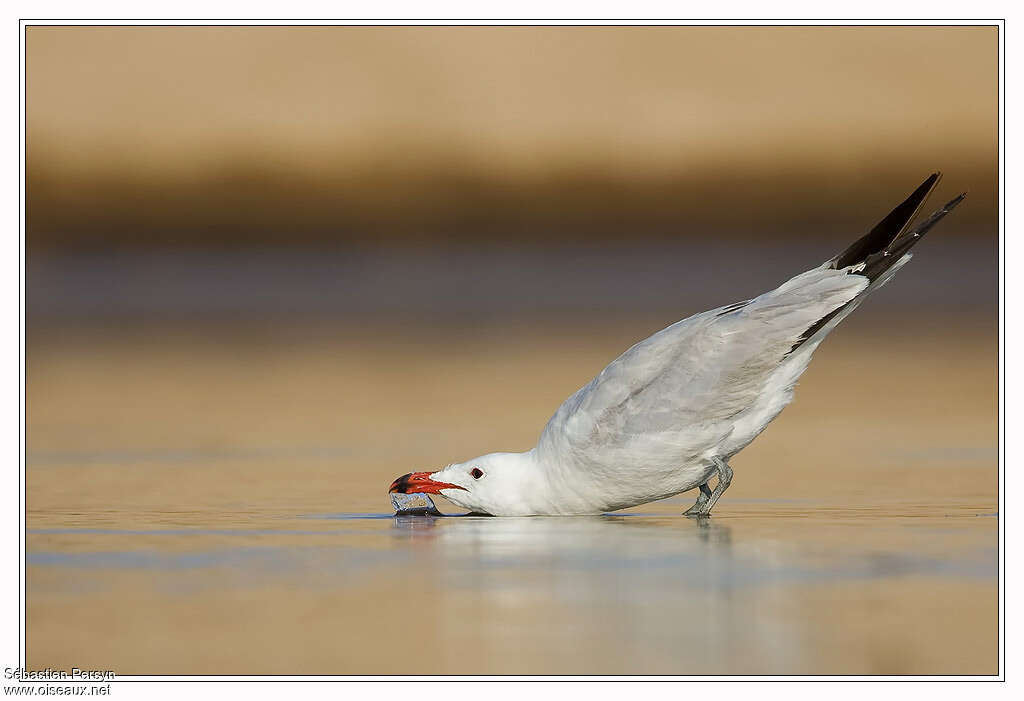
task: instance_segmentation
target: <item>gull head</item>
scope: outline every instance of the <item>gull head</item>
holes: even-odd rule
[[[439,494],[458,506],[474,512],[493,515],[526,515],[534,511],[535,507],[528,503],[527,498],[536,499],[541,492],[537,489],[539,473],[532,458],[532,452],[524,453],[492,453],[462,463],[452,464],[439,471],[410,473],[397,478],[392,484],[388,492],[408,494],[415,493]]]

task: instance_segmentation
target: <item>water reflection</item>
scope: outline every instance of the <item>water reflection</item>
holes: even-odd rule
[[[590,660],[606,658],[609,640],[624,658],[615,664],[645,670],[689,668],[694,671],[721,669],[726,661],[714,659],[725,650],[755,650],[764,663],[782,665],[797,643],[775,645],[795,635],[788,623],[764,616],[752,624],[746,616],[748,594],[737,603],[737,588],[758,580],[766,581],[781,570],[771,559],[735,551],[732,526],[711,519],[693,520],[676,516],[609,515],[579,518],[488,518],[394,519],[393,532],[418,547],[417,573],[425,590],[432,591],[448,617],[469,616],[493,654],[523,657],[508,641],[520,637],[516,627],[525,625],[546,649],[563,646],[572,653],[561,655],[563,662],[593,670]]]
[[[323,664],[308,671],[439,673],[781,673],[934,670],[949,656],[940,642],[951,631],[970,632],[977,659],[995,659],[982,645],[991,620],[996,554],[982,519],[906,519],[893,525],[839,517],[836,510],[817,509],[821,515],[736,517],[693,520],[671,513],[637,513],[567,518],[432,517],[361,513],[285,516],[233,528],[55,528],[30,530],[28,559],[35,597],[54,598],[69,588],[114,610],[128,601],[174,641],[182,607],[204,611],[189,639],[231,630],[232,640],[244,641],[252,621],[271,615],[272,622],[260,623],[278,655],[305,640],[317,640],[312,653]],[[359,630],[362,647],[336,647],[337,630]],[[409,612],[393,602],[418,600],[415,636],[409,636]],[[471,668],[459,651],[474,650]]]
[[[804,547],[788,536],[779,538],[747,528],[739,538],[728,523],[714,519],[691,519],[673,516],[627,514],[567,518],[413,517],[395,516],[390,531],[398,541],[416,540],[409,552],[422,569],[436,570],[459,586],[469,571],[516,572],[551,570],[588,576],[599,574],[605,583],[632,578],[637,571],[644,572],[644,582],[632,582],[629,586],[656,587],[671,583],[670,592],[679,586],[720,589],[784,582],[867,578],[936,573],[984,577],[994,574],[996,551],[990,547],[935,551],[933,546],[942,536],[937,533],[901,533],[902,544],[891,549],[882,544],[860,547],[852,542],[823,549],[815,541]],[[909,546],[914,538],[932,542],[932,548]]]
[[[978,581],[995,576],[995,550],[973,545],[934,550],[944,536],[932,527],[918,531],[900,526],[887,535],[876,525],[869,541],[859,545],[853,533],[861,528],[826,522],[809,526],[804,519],[751,521],[722,519],[692,520],[675,515],[629,514],[576,518],[395,518],[390,532],[412,554],[418,585],[440,609],[438,636],[457,636],[467,624],[495,659],[524,659],[523,644],[558,650],[563,669],[597,670],[591,660],[608,658],[608,646],[613,644],[621,668],[654,672],[685,669],[690,673],[797,670],[818,656],[817,647],[829,631],[856,625],[866,606],[862,591],[909,591],[906,578],[927,577],[931,581]],[[883,600],[889,633],[905,623],[907,606],[933,607],[932,593],[919,592],[917,601],[898,610]],[[530,665],[544,663],[527,655]]]
[[[483,573],[500,577],[509,572],[557,572],[568,578],[593,578],[610,585],[623,584],[638,571],[646,572],[648,584],[662,578],[704,586],[708,576],[730,578],[725,573],[733,569],[731,527],[709,520],[694,520],[677,517],[605,516],[590,517],[491,518],[483,517],[437,518],[396,517],[392,529],[399,538],[415,538],[422,547],[417,551],[421,567],[432,569],[454,586],[464,586],[467,582],[476,581],[476,586],[492,586],[479,580]],[[576,581],[571,588],[575,597],[584,586]]]

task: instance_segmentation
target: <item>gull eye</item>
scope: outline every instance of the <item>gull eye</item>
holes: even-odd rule
[[[482,477],[484,473],[478,468],[473,468],[471,472],[470,473],[473,478],[478,480]]]

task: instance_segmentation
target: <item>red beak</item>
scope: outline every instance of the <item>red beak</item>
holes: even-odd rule
[[[404,475],[395,480],[390,487],[389,493],[400,493],[404,494],[419,493],[439,494],[442,489],[459,489],[466,490],[462,487],[454,484],[436,481],[430,478],[433,473],[423,472],[417,472]]]

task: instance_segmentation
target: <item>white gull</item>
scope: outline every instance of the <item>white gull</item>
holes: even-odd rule
[[[634,506],[699,488],[700,494],[687,515],[706,517],[729,485],[734,474],[727,461],[746,446],[793,400],[794,387],[823,338],[871,292],[884,284],[912,257],[907,251],[964,198],[963,193],[908,232],[911,223],[942,175],[935,172],[875,227],[834,258],[753,299],[700,313],[674,324],[633,346],[562,404],[548,422],[535,448],[522,453],[492,453],[433,472],[410,473],[394,480],[390,492],[438,494],[473,512],[501,516],[596,514]]]

